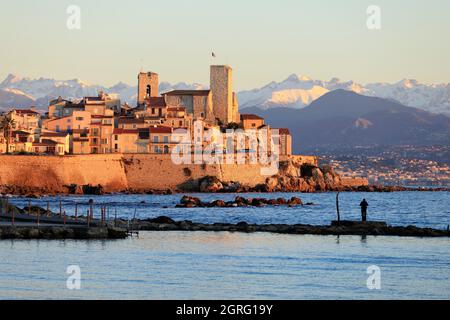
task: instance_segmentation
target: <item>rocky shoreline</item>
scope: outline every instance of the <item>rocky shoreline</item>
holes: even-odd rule
[[[377,193],[408,192],[435,192],[450,191],[450,188],[442,187],[431,188],[425,187],[382,186],[376,185],[368,186],[333,188],[317,191],[312,191],[285,189],[278,189],[270,192],[267,188],[262,186],[253,188],[248,187],[230,188],[226,187],[215,191],[211,191],[189,190],[188,192],[199,193],[248,193],[273,193],[277,192],[292,193],[315,193],[336,192]],[[20,186],[0,185],[0,196],[16,196],[28,198],[38,198],[48,196],[54,196],[61,195],[65,196],[74,195],[99,195],[122,194],[136,194],[163,195],[182,194],[187,192],[178,189],[157,190],[153,189],[144,190],[128,189],[115,192],[104,192],[102,186],[86,186],[84,190],[95,190],[87,192],[78,192],[74,193],[69,190],[66,192],[56,192],[46,189]],[[83,190],[82,186],[77,186],[77,190]]]
[[[35,187],[24,184],[14,185],[0,184],[0,195],[14,195],[34,198],[49,195],[98,195],[115,193],[126,194],[161,194],[165,195],[177,193],[265,193],[284,192],[289,193],[298,192],[307,193],[330,192],[392,192],[415,191],[449,191],[450,189],[445,187],[439,188],[414,188],[399,186],[392,186],[370,185],[361,182],[360,185],[350,185],[336,173],[330,165],[316,166],[299,162],[294,159],[279,162],[278,174],[266,178],[264,182],[254,185],[246,185],[236,181],[223,181],[215,176],[204,176],[200,178],[191,178],[185,183],[175,188],[161,190],[144,188],[138,189],[129,188],[125,189],[121,188],[116,190],[96,183],[82,185],[72,184],[59,186],[57,182],[51,183],[52,187]]]

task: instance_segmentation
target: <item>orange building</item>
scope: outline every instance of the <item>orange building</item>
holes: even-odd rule
[[[261,117],[253,114],[241,114],[240,119],[241,117],[241,123],[244,130],[255,129],[257,129],[261,127],[265,124],[264,118]]]

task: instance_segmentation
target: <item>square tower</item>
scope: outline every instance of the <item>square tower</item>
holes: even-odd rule
[[[137,101],[139,105],[143,104],[146,98],[154,97],[158,97],[159,93],[159,82],[157,73],[150,72],[144,73],[146,72],[141,72],[138,76],[138,97]]]
[[[232,85],[232,68],[225,65],[212,65],[210,68],[210,89],[212,94],[213,110],[215,118],[219,120],[224,125],[225,125],[231,122],[240,122],[237,118],[237,113],[238,109],[237,104],[237,100],[234,95]]]

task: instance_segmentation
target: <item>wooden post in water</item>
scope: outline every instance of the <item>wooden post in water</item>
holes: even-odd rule
[[[61,218],[62,214],[62,201],[60,196],[59,201],[59,215]]]
[[[49,202],[47,200],[47,206],[46,210],[47,208],[46,215],[47,216],[51,215],[50,214],[49,206]]]
[[[78,205],[76,202],[75,207],[75,221],[78,221]]]
[[[63,216],[63,224],[66,225],[66,212],[64,209]]]
[[[29,200],[28,203],[28,215],[31,215],[31,200]]]
[[[39,229],[40,223],[40,209],[37,209],[37,226]]]
[[[87,226],[89,229],[90,225],[90,212],[91,211],[87,210]]]
[[[339,225],[340,223],[340,215],[339,200],[339,196],[340,192],[337,192],[336,197],[336,203],[337,217],[337,221]]]

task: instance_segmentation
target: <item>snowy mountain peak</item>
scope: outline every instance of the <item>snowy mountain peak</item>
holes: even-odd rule
[[[419,85],[420,85],[418,81],[414,79],[404,79],[398,83],[399,85],[404,87],[405,88],[410,89]]]
[[[295,74],[291,74],[285,81],[294,82],[308,82],[313,80],[309,77],[304,75]]]
[[[281,107],[286,107],[300,109],[308,105],[330,91],[341,89],[368,96],[373,96],[397,101],[404,105],[420,108],[427,111],[450,115],[450,83],[433,85],[423,84],[413,79],[407,79],[394,83],[373,83],[364,85],[351,81],[343,81],[338,78],[333,78],[328,81],[315,80],[303,75],[293,74],[280,82],[273,81],[262,87],[240,92],[238,94],[240,108],[257,107],[265,109]],[[99,85],[92,85],[79,79],[63,80],[57,80],[45,78],[34,79],[28,78],[23,78],[10,73],[0,84],[0,107],[21,107],[28,103],[44,109],[48,106],[48,102],[60,96],[72,100],[76,100],[86,96],[96,96],[100,90],[114,97],[120,97],[121,101],[132,105],[136,102],[137,94],[137,87],[120,82],[111,87],[107,87]],[[190,84],[181,82],[176,84],[161,81],[159,89],[160,93],[178,89],[207,89],[208,86],[196,83]]]
[[[6,87],[12,84],[19,82],[21,79],[21,78],[13,74],[8,74],[8,75],[4,80],[1,84],[0,82],[0,87]]]

